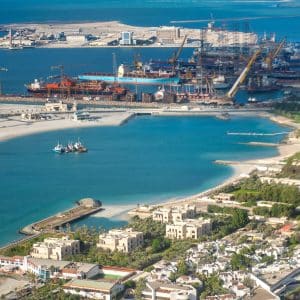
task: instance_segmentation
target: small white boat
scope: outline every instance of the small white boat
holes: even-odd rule
[[[248,100],[249,103],[256,103],[257,101],[258,100],[254,97],[249,97]]]
[[[53,152],[61,154],[65,152],[65,148],[59,143],[52,149]]]

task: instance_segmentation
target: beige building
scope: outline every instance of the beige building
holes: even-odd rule
[[[182,221],[189,218],[194,218],[196,214],[196,207],[193,205],[186,205],[184,206],[175,207],[167,208],[159,208],[153,211],[152,213],[152,217],[154,221],[157,221],[163,223],[170,223]]]
[[[127,252],[125,253],[131,252],[136,248],[143,245],[143,233],[141,232],[133,231],[132,228],[129,228],[124,230],[116,229],[111,230],[107,233],[101,234],[99,236],[99,242],[97,245],[97,247],[110,250],[113,251],[118,250],[116,251]]]
[[[162,43],[163,44],[172,44],[178,42],[180,39],[180,28],[172,26],[163,26],[158,29],[157,28],[156,34],[158,42]]]
[[[67,256],[76,254],[80,253],[80,241],[78,240],[71,240],[67,237],[62,237],[64,238],[48,238],[43,241],[44,242],[35,243],[31,252],[31,256],[35,258],[45,259],[62,260]]]
[[[183,221],[179,222],[174,222],[174,224],[167,224],[166,227],[166,237],[172,239],[186,239],[190,238],[193,239],[197,239],[203,235],[209,234],[211,231],[212,227],[211,220],[207,219],[199,218],[201,219],[187,219]]]

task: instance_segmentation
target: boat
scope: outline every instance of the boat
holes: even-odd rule
[[[66,153],[75,152],[76,150],[73,143],[69,142],[65,149],[65,151]]]
[[[87,73],[78,76],[78,79],[84,81],[99,81],[112,82],[122,84],[131,84],[135,85],[139,84],[144,85],[164,85],[177,84],[180,82],[180,78],[173,72],[164,71],[160,70],[153,70],[150,68],[145,67],[142,69],[128,70],[122,63],[118,69],[117,74],[93,73]]]
[[[88,149],[78,140],[74,145],[75,152],[83,153],[88,152]]]
[[[225,112],[217,115],[216,116],[217,118],[223,120],[230,120],[230,117],[229,113]]]
[[[36,79],[32,83],[25,85],[29,93],[32,94],[43,96],[55,95],[56,94],[62,95],[66,94],[71,96],[80,95],[111,95],[115,94],[120,95],[125,95],[128,90],[117,85],[107,85],[107,83],[103,81],[80,81],[76,79],[65,76],[59,81],[54,81],[44,82],[40,80]]]
[[[65,152],[65,148],[59,143],[52,149],[53,152],[61,154]]]
[[[248,100],[249,103],[256,103],[257,101],[258,100],[254,97],[249,97]]]

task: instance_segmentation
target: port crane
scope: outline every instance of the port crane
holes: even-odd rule
[[[58,65],[56,66],[51,66],[51,70],[59,69],[60,71],[60,75],[61,81],[63,81],[64,75],[64,66],[62,65]]]
[[[237,79],[231,88],[226,94],[226,97],[230,99],[232,99],[236,94],[238,90],[240,85],[244,82],[252,66],[258,57],[261,53],[262,52],[262,48],[261,47],[257,50],[256,50],[248,62],[246,66]]]
[[[267,57],[266,57],[264,62],[268,70],[271,70],[272,68],[272,64],[274,60],[279,54],[285,44],[286,40],[285,37],[274,50],[269,53]]]
[[[175,65],[178,60],[178,59],[180,56],[183,49],[183,47],[187,39],[187,35],[185,35],[183,40],[181,44],[176,53],[174,53],[174,55],[169,59],[169,63],[170,63],[174,65]]]
[[[2,71],[3,72],[7,72],[8,70],[8,69],[4,67],[0,67],[0,73]],[[2,95],[2,85],[0,80],[0,95]]]

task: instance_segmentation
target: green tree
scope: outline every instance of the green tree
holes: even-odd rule
[[[143,300],[143,296],[142,293],[143,291],[146,287],[146,282],[145,278],[141,278],[143,279],[139,279],[136,284],[135,293],[135,299],[138,300]]]
[[[188,275],[189,271],[188,267],[186,263],[183,259],[182,259],[178,261],[177,266],[177,275],[180,276],[184,275]]]
[[[249,258],[245,255],[244,254],[234,253],[231,258],[231,260],[230,262],[233,270],[245,270],[251,266],[251,262]]]

